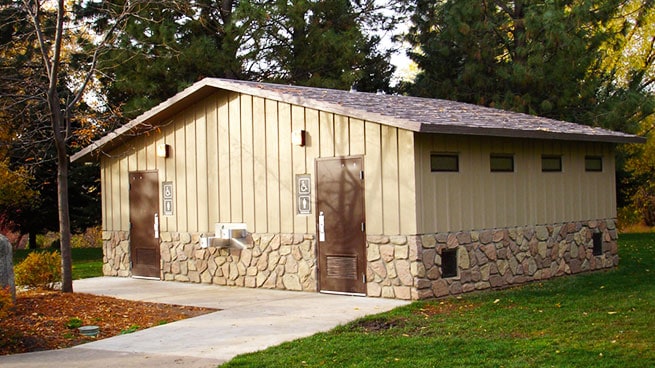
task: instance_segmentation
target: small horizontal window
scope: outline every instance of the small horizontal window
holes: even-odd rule
[[[493,172],[514,172],[514,156],[511,154],[491,154],[490,159],[490,170]]]
[[[551,155],[543,155],[541,160],[542,162],[542,172],[562,172],[562,161],[561,156]]]
[[[458,154],[454,153],[432,153],[430,158],[431,168],[431,172],[459,172],[459,165]]]
[[[602,172],[603,168],[602,157],[598,156],[586,156],[585,159],[585,171],[590,172]]]

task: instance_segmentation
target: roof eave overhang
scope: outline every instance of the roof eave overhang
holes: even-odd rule
[[[71,162],[82,162],[91,161],[98,158],[101,152],[108,152],[133,137],[144,133],[166,122],[166,120],[185,108],[202,99],[216,92],[215,87],[201,81],[184,90],[173,97],[165,101],[126,124],[116,129],[77,152],[71,156]]]
[[[448,125],[430,125],[426,124],[421,126],[417,132],[422,133],[435,133],[444,134],[485,136],[530,139],[551,139],[569,141],[597,142],[626,144],[629,143],[646,143],[646,138],[632,135],[604,134],[565,133],[542,130],[520,130],[497,128],[467,127]]]
[[[477,127],[457,125],[446,122],[442,124],[424,124],[411,120],[393,117],[375,112],[365,111],[331,102],[313,99],[260,88],[255,85],[247,85],[223,79],[207,78],[196,83],[121,127],[113,131],[71,156],[71,162],[80,162],[97,160],[102,152],[109,152],[123,143],[137,135],[142,134],[158,126],[166,123],[167,119],[196,102],[220,90],[226,90],[298,105],[344,115],[363,120],[384,124],[419,133],[431,133],[539,139],[551,139],[573,141],[588,141],[614,143],[643,143],[647,140],[643,137],[606,131],[592,134],[555,132],[544,130],[525,130],[501,128]]]

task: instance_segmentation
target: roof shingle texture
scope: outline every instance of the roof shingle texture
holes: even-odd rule
[[[143,125],[149,127],[161,124],[164,118],[218,90],[226,90],[298,105],[400,128],[422,133],[460,134],[486,136],[607,142],[616,143],[642,143],[646,139],[634,135],[540,117],[458,102],[436,99],[357,92],[329,89],[211,78],[205,78],[90,145],[71,157],[73,161],[89,157],[93,153],[103,149],[110,149],[138,134]]]

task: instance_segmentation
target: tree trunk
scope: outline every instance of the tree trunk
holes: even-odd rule
[[[57,177],[59,217],[60,241],[60,245],[62,264],[62,292],[73,292],[72,277],[71,230],[70,229],[69,206],[68,179],[69,159],[64,148],[63,154],[58,151],[58,172]],[[64,146],[66,145],[62,142]]]

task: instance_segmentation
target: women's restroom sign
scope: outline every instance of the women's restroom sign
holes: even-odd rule
[[[173,211],[173,181],[168,181],[166,182],[162,182],[162,188],[163,212],[162,210],[164,216],[173,216],[174,212]]]
[[[312,213],[311,208],[311,177],[307,173],[302,175],[297,175],[296,179],[297,179],[296,187],[297,197],[297,215],[309,215]]]

